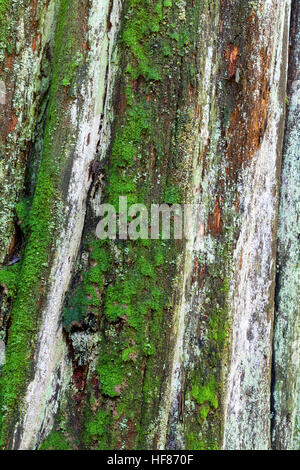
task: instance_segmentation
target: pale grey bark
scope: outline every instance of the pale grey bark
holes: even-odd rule
[[[287,115],[282,167],[278,230],[277,265],[277,288],[275,318],[274,347],[273,394],[273,448],[278,449],[299,449],[300,443],[299,415],[300,411],[300,304],[300,277],[300,244],[299,240],[300,228],[300,188],[299,184],[300,166],[300,76],[299,72],[300,60],[300,9],[299,2],[293,2],[290,45]]]

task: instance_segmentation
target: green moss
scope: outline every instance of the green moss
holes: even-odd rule
[[[100,408],[96,414],[86,413],[85,445],[104,447],[110,444],[113,448],[133,433],[133,447],[146,440],[147,426],[151,421],[159,399],[168,317],[168,307],[172,302],[168,294],[175,272],[174,265],[178,251],[172,241],[164,243],[160,240],[149,244],[145,241],[115,245],[91,242],[90,267],[82,273],[81,284],[75,286],[64,308],[64,326],[68,331],[74,322],[82,322],[89,313],[97,314],[99,321],[99,359],[97,367],[101,396],[97,403]],[[41,292],[47,280],[52,244],[55,240],[59,221],[55,217],[62,202],[60,174],[64,168],[65,151],[69,143],[67,138],[69,117],[65,112],[64,106],[68,91],[64,87],[76,85],[76,78],[85,62],[79,52],[81,47],[80,26],[82,19],[76,22],[76,16],[80,10],[78,1],[61,0],[58,19],[54,65],[43,151],[43,156],[32,206],[28,214],[27,206],[22,202],[17,210],[27,241],[20,277],[20,285],[13,308],[2,394],[6,417],[5,438],[8,434],[12,418],[17,416],[19,402],[25,383],[29,378],[33,352],[32,346],[39,320],[37,301],[42,300]],[[151,155],[155,155],[157,168],[162,174],[162,185],[167,179],[164,151],[165,145],[158,104],[162,91],[157,86],[168,88],[169,74],[176,70],[176,80],[181,73],[177,67],[178,40],[167,38],[168,16],[164,22],[163,14],[171,15],[172,1],[128,0],[121,38],[127,73],[122,77],[121,92],[126,98],[125,110],[117,118],[107,177],[107,201],[117,206],[120,195],[127,195],[129,204],[136,202],[148,203],[157,183],[145,180]],[[176,41],[173,64],[164,69],[165,55],[161,46],[167,36],[166,48]],[[118,409],[116,429],[108,429],[111,416],[111,399]],[[46,445],[55,447],[62,434],[55,432]],[[171,189],[168,200],[178,200],[178,192]],[[164,199],[161,191],[158,197]]]
[[[122,249],[119,245],[118,266],[119,276],[106,288],[102,299],[106,324],[104,337],[100,337],[99,347],[101,352],[97,369],[102,397],[119,398],[120,419],[136,419],[136,413],[140,413],[139,397],[141,397],[142,385],[140,367],[148,360],[149,369],[157,362],[155,358],[156,347],[160,348],[158,338],[163,337],[160,330],[163,318],[163,312],[167,299],[163,289],[159,284],[155,266],[150,262],[153,258],[153,254],[158,252],[168,260],[168,247],[159,241],[154,241],[155,247],[144,246],[142,241],[131,250],[127,244]],[[158,395],[160,379],[158,375],[155,379],[149,378],[144,384],[145,401],[150,404]],[[119,432],[124,433],[128,432],[128,425],[124,426]],[[109,253],[113,246],[108,243],[105,250]],[[95,261],[96,257],[93,250],[90,255]],[[153,359],[154,363],[152,366],[149,361]],[[116,439],[112,436],[110,430],[110,439]],[[110,271],[107,271],[106,276],[110,276]],[[110,448],[114,448],[111,440]],[[123,261],[120,265],[120,257]],[[123,323],[123,328],[119,331]],[[140,438],[144,435],[140,433]]]
[[[149,112],[141,103],[131,107],[118,131],[114,140],[111,156],[110,185],[108,191],[109,201],[114,207],[118,207],[120,195],[126,195],[129,206],[130,205],[138,202],[136,194],[137,190],[136,182],[134,177],[128,179],[127,169],[134,166],[136,161],[140,158],[140,148],[141,140],[146,137],[148,132],[150,119]],[[127,93],[128,95],[129,84],[127,87]]]
[[[65,163],[65,145],[70,128],[65,109],[65,92],[62,82],[70,65],[74,59],[74,52],[82,47],[82,38],[80,34],[81,15],[76,16],[80,10],[78,2],[74,3],[69,0],[62,0],[58,14],[58,21],[53,72],[43,149],[42,161],[39,171],[36,188],[31,208],[24,227],[27,238],[19,279],[18,287],[11,313],[12,323],[10,328],[6,353],[6,362],[1,379],[1,407],[4,414],[4,422],[2,428],[2,446],[9,437],[14,421],[17,417],[20,404],[20,399],[24,394],[26,383],[30,378],[34,347],[39,321],[41,294],[47,278],[49,274],[47,269],[56,235],[57,219],[62,201],[60,180],[62,167]],[[23,218],[27,211],[27,203],[21,202],[17,209],[19,216]],[[73,129],[71,135],[73,139]]]
[[[153,266],[153,262],[144,257],[138,258],[139,268],[142,275],[148,277],[155,278],[155,269]]]
[[[190,371],[188,375],[191,383],[188,393],[188,397],[192,398],[196,404],[196,411],[187,417],[186,430],[186,445],[195,445],[200,442],[204,449],[216,449],[220,446],[222,423],[222,417],[219,405],[223,393],[221,375],[221,369],[228,336],[228,308],[230,265],[230,253],[232,249],[231,236],[224,230],[222,241],[218,239],[215,262],[207,266],[206,280],[204,288],[207,303],[202,307],[205,312],[206,322],[203,337],[202,357],[198,364],[198,370]],[[190,435],[195,436],[195,440],[191,439]]]
[[[70,65],[66,72],[65,76],[62,82],[63,85],[65,86],[69,86],[72,82],[75,75],[76,70],[79,66],[83,64],[83,55],[80,53],[78,53],[76,58],[75,59]]]
[[[155,255],[154,259],[154,263],[156,267],[159,267],[164,265],[164,258],[163,253],[159,250]]]
[[[45,173],[42,172],[39,180],[37,190],[30,215],[30,224],[32,231],[28,244],[25,251],[24,258],[21,268],[17,294],[13,306],[11,316],[13,321],[9,331],[9,339],[6,354],[6,363],[3,371],[1,397],[6,410],[13,410],[18,400],[18,395],[22,392],[25,380],[28,376],[31,357],[30,341],[35,331],[36,325],[36,320],[35,305],[38,294],[41,278],[48,261],[48,250],[52,240],[51,233],[51,204],[54,198],[53,184],[45,168]]]
[[[146,357],[147,356],[153,356],[155,353],[155,348],[153,344],[149,343],[145,343],[143,346],[143,351]]]
[[[25,197],[21,199],[21,200],[16,206],[16,213],[18,218],[18,222],[25,236],[28,236],[30,233],[30,222],[29,215],[32,204],[32,198],[26,197]]]
[[[163,8],[162,1],[151,2],[148,0],[128,0],[129,9],[128,7],[126,26],[122,34],[122,39],[133,55],[135,60],[127,66],[127,71],[133,80],[137,79],[141,75],[147,80],[161,80],[161,75],[159,69],[154,62],[149,42],[145,39],[152,33],[158,33],[160,28],[160,23],[163,17]]]
[[[138,353],[137,348],[133,347],[132,347],[125,349],[122,353],[122,359],[124,362],[133,361],[136,359]]]
[[[104,410],[99,410],[96,415],[96,416],[91,419],[87,424],[85,431],[85,443],[88,448],[93,440],[98,443],[98,450],[106,450],[107,446],[107,429],[109,425],[110,421],[110,414]]]
[[[12,4],[11,0],[0,0],[0,60],[3,60],[6,49],[10,55],[13,49],[12,41],[10,41],[10,29],[9,12]]]
[[[39,450],[71,450],[70,444],[68,442],[62,432],[56,431],[54,431],[48,436],[40,447]]]
[[[207,402],[206,404],[202,404],[204,405],[200,408],[199,416],[200,415],[201,420],[205,421],[210,410],[210,406]]]
[[[101,397],[95,395],[93,404],[98,403],[99,409],[114,410],[107,432],[107,448],[147,448],[149,427],[157,413],[163,380],[162,373],[165,362],[170,314],[169,310],[173,300],[170,294],[176,271],[176,259],[182,246],[172,240],[154,240],[118,241],[106,242],[103,247],[110,259],[110,268],[102,274],[105,287],[101,293],[99,313],[99,355],[97,368]],[[118,207],[120,195],[127,196],[128,204],[143,203],[147,206],[157,197],[158,202],[177,203],[183,201],[183,192],[177,183],[178,177],[172,166],[176,152],[165,139],[165,128],[166,116],[162,107],[177,111],[173,84],[181,77],[179,46],[184,35],[184,23],[178,19],[178,10],[172,2],[141,0],[129,0],[125,9],[120,44],[123,52],[122,59],[126,71],[120,84],[120,101],[122,105],[115,122],[114,135],[105,177],[107,184],[103,197],[104,201]],[[92,276],[88,273],[93,269],[91,261],[98,262],[93,248],[90,255],[90,267],[84,275],[91,281],[97,282],[97,272]],[[180,30],[178,43],[168,36],[171,17],[176,29]],[[95,418],[86,412],[86,425]],[[170,63],[166,64],[165,55],[167,49],[170,53]],[[97,449],[98,442],[91,442],[91,446]],[[161,180],[159,186],[157,180],[158,174]],[[165,192],[166,181],[170,182]],[[174,73],[174,81],[170,80]]]
[[[172,55],[172,53],[171,46],[168,44],[164,44],[163,47],[163,52],[164,56],[168,57]]]
[[[117,388],[121,386],[124,380],[124,376],[125,368],[122,362],[123,357],[115,357],[113,358],[105,356],[101,360],[100,364],[98,368],[99,379],[101,384],[101,392],[105,395],[111,397],[115,397],[121,395],[117,389]]]
[[[15,295],[18,287],[18,283],[21,264],[17,263],[11,266],[2,268],[0,271],[0,286],[2,286],[7,292],[8,296],[13,298]]]
[[[188,435],[186,439],[187,441],[187,449],[190,450],[206,450],[203,442],[198,436],[196,432],[188,434]]]
[[[192,388],[192,395],[193,397],[199,405],[201,405],[205,403],[208,403],[216,409],[218,408],[218,398],[216,392],[216,383],[214,379],[212,377],[206,384],[202,386],[197,383],[194,384]]]
[[[187,449],[190,450],[206,450],[204,451],[211,450],[219,450],[217,443],[213,442],[210,443],[204,442],[201,438],[196,432],[191,432],[193,433],[188,434],[186,439],[187,441]]]
[[[138,153],[138,149],[137,147],[140,143],[142,137],[147,131],[149,127],[149,122],[147,113],[142,105],[133,106],[128,113],[125,121],[120,129],[120,131],[115,138],[111,158],[113,166],[122,167],[127,167],[127,165],[134,166],[134,158]]]
[[[181,203],[183,198],[182,195],[182,189],[176,186],[168,186],[170,187],[166,187],[164,197],[164,202],[167,204],[171,205],[175,204],[179,204]]]
[[[226,322],[228,310],[227,309],[216,308],[213,312],[210,321],[210,328],[209,335],[210,339],[217,343],[219,347],[223,349],[227,338],[227,320]]]

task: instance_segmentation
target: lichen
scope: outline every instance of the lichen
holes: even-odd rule
[[[30,230],[24,251],[17,290],[11,312],[12,323],[9,330],[8,342],[6,354],[6,362],[1,380],[1,406],[4,413],[4,422],[2,428],[2,446],[9,439],[14,420],[18,417],[19,398],[24,392],[26,384],[30,377],[33,354],[33,340],[36,336],[39,319],[39,304],[41,297],[40,293],[45,285],[48,274],[48,266],[57,226],[57,219],[60,213],[59,207],[62,198],[59,185],[60,171],[62,167],[62,149],[57,153],[57,140],[56,131],[65,121],[64,103],[65,97],[65,90],[62,82],[70,65],[74,59],[74,52],[78,45],[78,29],[76,25],[76,10],[73,4],[71,9],[68,0],[62,0],[58,16],[59,20],[57,28],[55,54],[49,104],[43,149],[43,155],[32,204],[28,218],[28,230]],[[24,206],[20,205],[17,210],[24,212]]]
[[[94,401],[109,413],[113,404],[113,411],[107,433],[107,447],[113,449],[117,445],[123,448],[145,448],[150,441],[147,430],[153,421],[153,410],[157,412],[166,348],[165,337],[167,333],[168,313],[172,300],[168,294],[175,277],[177,256],[183,247],[171,240],[106,241],[101,243],[88,236],[85,249],[90,252],[88,269],[81,274],[82,281],[74,289],[74,295],[78,290],[85,296],[85,279],[96,291],[101,304],[98,308],[99,336],[99,355],[96,368],[101,396]],[[161,131],[157,132],[158,101],[156,97],[161,92],[166,93],[163,78],[171,74],[171,66],[164,66],[165,57],[160,45],[165,39],[168,28],[167,17],[172,14],[174,30],[176,20],[170,4],[165,5],[160,1],[129,1],[124,15],[123,26],[119,44],[124,54],[122,59],[126,67],[126,73],[122,78],[120,93],[120,111],[115,123],[114,137],[108,163],[104,170],[105,189],[103,200],[118,208],[119,196],[127,196],[128,205],[138,202],[148,205],[154,194],[158,202],[172,204],[183,200],[183,192],[174,173],[170,177],[164,148],[169,152]],[[169,36],[169,42],[174,52],[175,73],[179,73],[178,53],[187,45],[187,40],[177,41]],[[149,158],[157,158],[155,169],[160,178],[160,185],[156,185],[151,172],[146,177]],[[97,407],[92,416],[88,412],[84,429],[89,429],[90,423],[96,421]],[[102,254],[108,262],[105,271],[100,267],[100,245]],[[85,304],[86,319],[91,312],[91,307]],[[95,449],[98,444],[96,435],[91,444]],[[72,294],[66,306],[67,311],[72,303]]]

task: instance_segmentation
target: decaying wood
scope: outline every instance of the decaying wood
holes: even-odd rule
[[[151,0],[52,0],[24,2],[0,1],[0,240],[0,432],[2,449],[295,449],[299,447],[299,272],[299,2],[295,0],[217,0]],[[194,204],[188,227],[193,236],[186,240],[98,240],[95,234],[101,203],[119,204],[119,196],[127,196],[130,203]]]

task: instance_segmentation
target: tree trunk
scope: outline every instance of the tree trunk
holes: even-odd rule
[[[0,0],[0,111],[1,115],[0,184],[0,432],[2,449],[191,449],[299,449],[299,258],[299,63],[300,8],[298,0],[174,0],[33,0],[29,2]],[[159,237],[100,239],[96,232],[103,202],[115,207],[118,215],[125,201],[119,198],[126,195],[128,205],[144,204],[150,213],[150,204],[192,205],[187,220],[189,235],[182,239]]]

